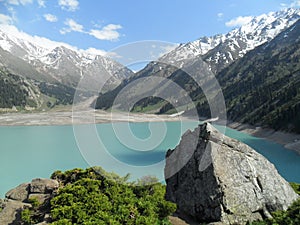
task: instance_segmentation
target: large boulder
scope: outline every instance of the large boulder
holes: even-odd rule
[[[271,217],[271,212],[278,210],[286,210],[290,204],[298,198],[298,196],[289,185],[278,173],[275,167],[264,157],[248,146],[234,139],[227,137],[222,134],[209,124],[200,125],[193,132],[188,131],[184,134],[178,146],[173,150],[167,151],[165,173],[167,188],[166,198],[171,201],[177,204],[179,213],[183,216],[191,217],[200,222],[221,222],[225,224],[244,224],[248,221],[259,220],[264,218]]]

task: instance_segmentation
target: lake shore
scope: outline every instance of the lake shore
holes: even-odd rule
[[[191,119],[180,116],[171,117],[170,115],[160,115],[140,113],[133,113],[129,114],[121,112],[115,112],[112,114],[109,112],[101,110],[92,110],[80,111],[63,110],[61,111],[35,112],[27,113],[8,113],[0,114],[0,126],[29,126],[52,125],[62,125],[83,124],[100,123],[123,122],[148,122],[171,121],[191,121]],[[228,122],[227,126],[231,128],[251,135],[256,137],[263,138],[282,145],[286,148],[293,150],[300,154],[300,135],[298,134],[290,133],[257,127],[236,122]]]
[[[238,123],[239,122],[231,122],[227,123],[227,126],[231,128],[251,135],[259,138],[263,138],[270,141],[277,143],[284,146],[286,148],[295,151],[299,154],[300,154],[300,136],[299,134],[291,133],[280,131],[276,131],[272,129],[269,129],[260,127],[256,127],[251,125]]]

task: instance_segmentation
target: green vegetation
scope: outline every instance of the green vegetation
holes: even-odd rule
[[[42,93],[48,96],[52,97],[56,99],[55,105],[61,104],[65,105],[68,104],[72,104],[75,92],[75,89],[71,87],[61,84],[58,83],[54,84],[43,82],[38,85],[41,92]],[[50,108],[53,107],[53,103],[52,103],[49,101],[48,105],[46,106]]]
[[[0,69],[0,108],[11,108],[15,106],[24,107],[27,105],[32,107],[36,107],[36,102],[29,97],[29,89],[32,89],[31,88],[24,78],[21,77],[10,73],[4,69]]]
[[[273,218],[262,221],[258,221],[250,223],[250,225],[299,225],[300,223],[300,199],[299,199],[293,203],[288,209],[287,211],[279,211],[272,213]],[[300,195],[300,184],[292,183],[291,184],[291,185],[298,194]]]
[[[105,172],[102,168],[97,167],[86,169],[75,169],[65,172],[57,171],[52,174],[51,178],[59,181],[61,187],[51,200],[51,206],[50,211],[53,225],[79,224],[90,225],[113,224],[113,225],[122,224],[150,224],[148,225],[158,224],[165,225],[170,224],[167,217],[176,210],[176,204],[164,200],[165,190],[165,186],[157,182],[156,178],[150,177],[146,177],[141,179],[136,182],[128,182],[129,175],[121,177],[114,173]],[[22,218],[24,223],[30,223],[39,221],[36,216],[38,215],[37,209],[31,209],[22,211]],[[142,184],[145,186],[140,186],[135,184]]]

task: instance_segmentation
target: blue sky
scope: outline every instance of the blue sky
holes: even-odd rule
[[[0,0],[0,23],[8,23],[29,34],[45,37],[55,41],[65,42],[82,49],[92,48],[101,49],[107,51],[120,45],[136,41],[151,40],[157,40],[175,43],[182,43],[194,40],[202,36],[208,36],[220,33],[225,33],[254,16],[292,6],[296,7],[300,7],[300,0],[203,0],[153,0],[149,1],[135,0],[63,0]]]

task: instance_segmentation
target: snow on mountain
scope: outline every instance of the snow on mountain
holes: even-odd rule
[[[180,61],[184,62],[194,58],[200,55],[210,65],[212,70],[216,72],[220,70],[235,60],[245,55],[249,51],[262,44],[271,40],[282,31],[296,22],[300,17],[300,9],[295,9],[289,8],[276,12],[272,12],[255,17],[248,23],[225,34],[216,35],[211,37],[203,37],[199,39],[179,46],[172,51],[166,54],[160,58],[160,61],[169,62]]]
[[[101,78],[101,74],[94,74],[98,72],[94,70],[93,71],[89,70],[91,64],[96,64],[98,68],[104,68],[110,75],[114,77],[111,82],[115,83],[115,86],[124,79],[132,74],[132,71],[131,71],[120,64],[105,56],[105,52],[103,51],[92,48],[85,50],[79,49],[65,43],[52,41],[46,38],[30,35],[20,31],[16,27],[9,25],[0,25],[0,47],[13,55],[18,57],[29,63],[38,71],[53,78],[59,82],[75,87],[82,76],[91,76],[93,77],[92,81],[95,88],[95,80],[97,76]]]

